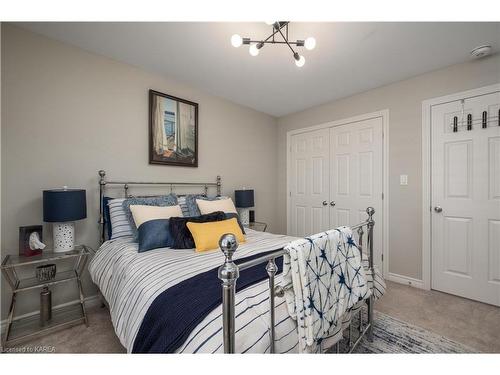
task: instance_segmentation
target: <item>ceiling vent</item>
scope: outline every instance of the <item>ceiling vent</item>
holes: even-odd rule
[[[473,49],[470,53],[471,54],[473,58],[477,59],[482,58],[490,54],[491,54],[492,48],[490,45],[482,45]]]

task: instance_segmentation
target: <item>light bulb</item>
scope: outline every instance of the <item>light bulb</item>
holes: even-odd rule
[[[304,56],[301,55],[298,60],[296,59],[295,63],[297,67],[301,67],[304,66],[305,62],[305,60]]]
[[[273,25],[276,21],[266,21],[264,22],[268,25]]]
[[[231,43],[233,47],[240,47],[242,45],[243,41],[241,36],[237,34],[234,34],[231,38]]]
[[[249,52],[251,56],[255,56],[259,55],[259,49],[258,49],[256,44],[254,44],[250,46],[249,51]]]
[[[308,37],[305,41],[304,45],[306,49],[310,50],[314,49],[316,45],[316,41],[314,37]]]

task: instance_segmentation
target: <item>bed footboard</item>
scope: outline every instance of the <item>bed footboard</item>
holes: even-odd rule
[[[270,311],[269,315],[270,323],[269,335],[270,339],[270,353],[275,353],[275,296],[283,297],[284,287],[275,285],[275,277],[277,270],[275,259],[285,254],[286,250],[280,249],[238,265],[233,262],[233,256],[238,246],[235,236],[231,234],[224,234],[218,244],[225,257],[225,261],[219,268],[218,276],[222,283],[223,339],[224,353],[235,353],[235,301],[236,285],[240,272],[257,265],[266,263],[266,270],[269,276]],[[372,292],[370,296],[366,301],[367,309],[367,323],[363,323],[362,309],[359,310],[358,336],[354,342],[353,338],[354,326],[350,323],[348,328],[348,352],[352,352],[365,335],[371,342],[373,338],[373,325],[374,297]],[[358,235],[358,245],[361,251],[361,257],[363,257],[363,245],[364,227],[367,227],[367,242],[369,269],[374,279],[373,252],[373,229],[375,224],[373,217],[375,210],[371,206],[366,209],[368,217],[366,221],[351,227],[352,231],[356,230]],[[335,346],[336,353],[340,352],[340,346],[338,342]],[[320,348],[322,352],[324,348]]]

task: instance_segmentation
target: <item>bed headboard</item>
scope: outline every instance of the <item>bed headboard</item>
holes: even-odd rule
[[[122,181],[110,181],[106,180],[106,173],[103,169],[98,171],[99,177],[99,229],[100,243],[105,242],[105,230],[104,207],[104,201],[105,191],[107,186],[122,187],[125,197],[132,197],[129,193],[129,189],[134,186],[165,187],[170,187],[170,192],[173,193],[175,188],[194,189],[203,191],[190,192],[193,193],[197,193],[207,195],[210,188],[215,188],[217,197],[221,195],[222,183],[221,176],[217,176],[215,182],[156,182]]]

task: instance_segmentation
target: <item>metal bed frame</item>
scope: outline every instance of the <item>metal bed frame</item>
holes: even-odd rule
[[[99,243],[102,244],[105,240],[104,200],[104,197],[106,186],[122,186],[125,198],[133,196],[128,193],[131,186],[157,186],[170,187],[170,193],[174,192],[174,188],[183,187],[198,187],[203,189],[203,194],[207,196],[209,188],[216,188],[216,192],[217,196],[221,196],[222,184],[222,179],[220,175],[217,176],[215,182],[156,182],[122,181],[108,181],[105,179],[106,173],[103,169],[98,171],[99,179],[99,237],[100,235]],[[144,195],[140,196],[144,198]]]
[[[233,256],[238,246],[235,236],[231,234],[226,234],[220,239],[219,246],[225,257],[225,261],[219,268],[218,276],[222,283],[222,291],[223,301],[222,305],[223,319],[223,337],[224,353],[235,353],[235,297],[236,285],[240,272],[257,265],[266,263],[266,270],[269,276],[270,324],[269,334],[270,342],[270,353],[275,353],[275,296],[283,297],[285,289],[281,286],[275,286],[275,276],[278,270],[275,262],[276,258],[283,256],[287,252],[284,248],[278,249],[272,253],[237,265],[233,261]],[[358,338],[353,343],[353,326],[351,321],[348,328],[348,352],[352,353],[366,334],[369,341],[373,341],[373,319],[374,299],[373,292],[366,301],[368,313],[366,326],[363,322],[363,308],[359,309]],[[373,217],[375,210],[369,206],[366,210],[368,216],[367,220],[351,227],[352,230],[357,230],[358,238],[358,245],[363,259],[363,227],[367,226],[367,245],[369,253],[369,269],[374,278],[373,255],[373,229],[375,224]],[[340,342],[336,342],[335,351],[340,353]],[[324,349],[320,343],[320,353]]]
[[[286,254],[286,250],[282,248],[264,256],[236,265],[233,261],[233,256],[238,246],[235,236],[231,234],[226,234],[219,240],[219,246],[225,257],[225,261],[219,268],[218,276],[222,283],[223,337],[224,353],[235,353],[235,299],[236,283],[240,272],[257,265],[266,263],[266,270],[269,276],[270,310],[270,353],[275,353],[275,296],[283,297],[285,290],[281,285],[275,286],[275,276],[278,270],[274,259]],[[122,186],[125,197],[133,197],[129,193],[130,186],[157,186],[170,187],[170,192],[174,192],[174,188],[183,187],[195,187],[202,188],[204,196],[208,194],[208,189],[215,187],[217,196],[221,196],[222,184],[222,178],[218,175],[215,182],[159,182],[125,181],[109,181],[105,179],[107,173],[103,170],[99,170],[99,238],[101,245],[105,240],[104,197],[107,186]],[[348,353],[352,352],[365,335],[371,342],[373,335],[373,315],[374,299],[373,294],[365,301],[367,306],[367,324],[363,324],[362,308],[359,309],[359,324],[358,329],[359,335],[353,343],[353,325],[349,322],[348,333]],[[363,227],[367,227],[367,241],[369,268],[373,276],[373,228],[375,224],[373,217],[375,210],[369,206],[366,210],[368,216],[367,220],[351,227],[352,231],[356,230],[358,235],[358,246],[363,258],[363,238],[364,232]],[[335,345],[336,352],[339,353],[340,349],[339,341]],[[107,303],[99,290],[103,304],[107,306]],[[321,344],[319,349],[323,351]]]

